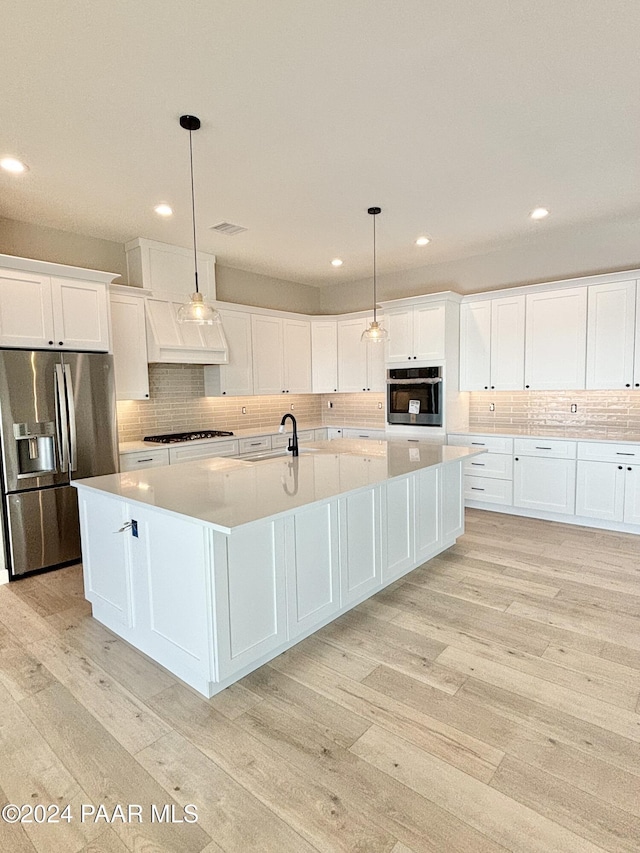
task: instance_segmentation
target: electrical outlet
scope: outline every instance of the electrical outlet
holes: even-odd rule
[[[571,413],[577,413],[577,404],[573,403],[570,408]]]
[[[378,409],[382,409],[383,407],[383,406],[382,402],[378,402]]]
[[[241,413],[243,414],[246,414],[247,410],[245,406],[244,405],[241,409]]]
[[[290,408],[293,412],[294,408],[294,406],[293,402],[290,406]]]
[[[489,406],[489,410],[490,412],[494,412],[495,410],[495,403],[490,403]]]
[[[333,407],[333,402],[331,401],[327,401],[327,405],[328,409],[332,409]]]
[[[131,523],[131,528],[132,536],[136,538],[138,538],[139,534],[138,533],[138,524],[137,520],[132,520]]]

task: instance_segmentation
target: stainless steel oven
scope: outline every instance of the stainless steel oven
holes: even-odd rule
[[[436,427],[443,427],[443,388],[442,367],[420,367],[414,366],[409,368],[393,368],[387,370],[387,420],[389,424],[400,424]]]

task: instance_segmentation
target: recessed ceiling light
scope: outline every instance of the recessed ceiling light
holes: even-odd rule
[[[14,173],[20,173],[27,171],[28,167],[20,161],[11,157],[7,157],[0,160],[0,167],[9,172]]]
[[[417,246],[422,246],[426,245],[430,243],[430,238],[426,236],[421,236],[417,238],[415,242]]]
[[[155,206],[154,210],[158,215],[163,216],[170,216],[174,213],[172,209],[167,203],[162,203]]]
[[[339,267],[343,265],[343,261],[342,260],[338,258],[334,258],[331,262],[331,264],[335,267]]]
[[[549,215],[549,210],[543,207],[536,207],[530,214],[530,218],[534,220],[540,220],[544,218]]]

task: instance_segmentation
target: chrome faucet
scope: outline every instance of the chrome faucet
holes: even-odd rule
[[[291,413],[286,413],[282,418],[279,430],[280,433],[284,433],[285,429],[285,423],[288,418],[292,421],[293,430],[291,439],[289,440],[288,449],[296,458],[299,455],[297,429],[297,422],[295,417]]]

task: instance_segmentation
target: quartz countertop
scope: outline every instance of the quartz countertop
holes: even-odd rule
[[[302,506],[326,500],[426,468],[455,462],[484,451],[427,442],[339,439],[314,442],[300,447],[300,457],[285,456],[256,462],[226,458],[214,458],[73,481],[74,486],[100,491],[120,497],[128,502],[194,519],[203,522],[224,533],[230,533],[236,528],[265,518],[279,516]]]
[[[505,437],[543,437],[548,439],[571,440],[594,442],[640,443],[640,434],[633,430],[616,430],[609,428],[586,427],[582,428],[577,427],[555,428],[547,426],[521,426],[517,425],[507,426],[483,426],[454,430],[447,433],[451,435],[491,435]]]

